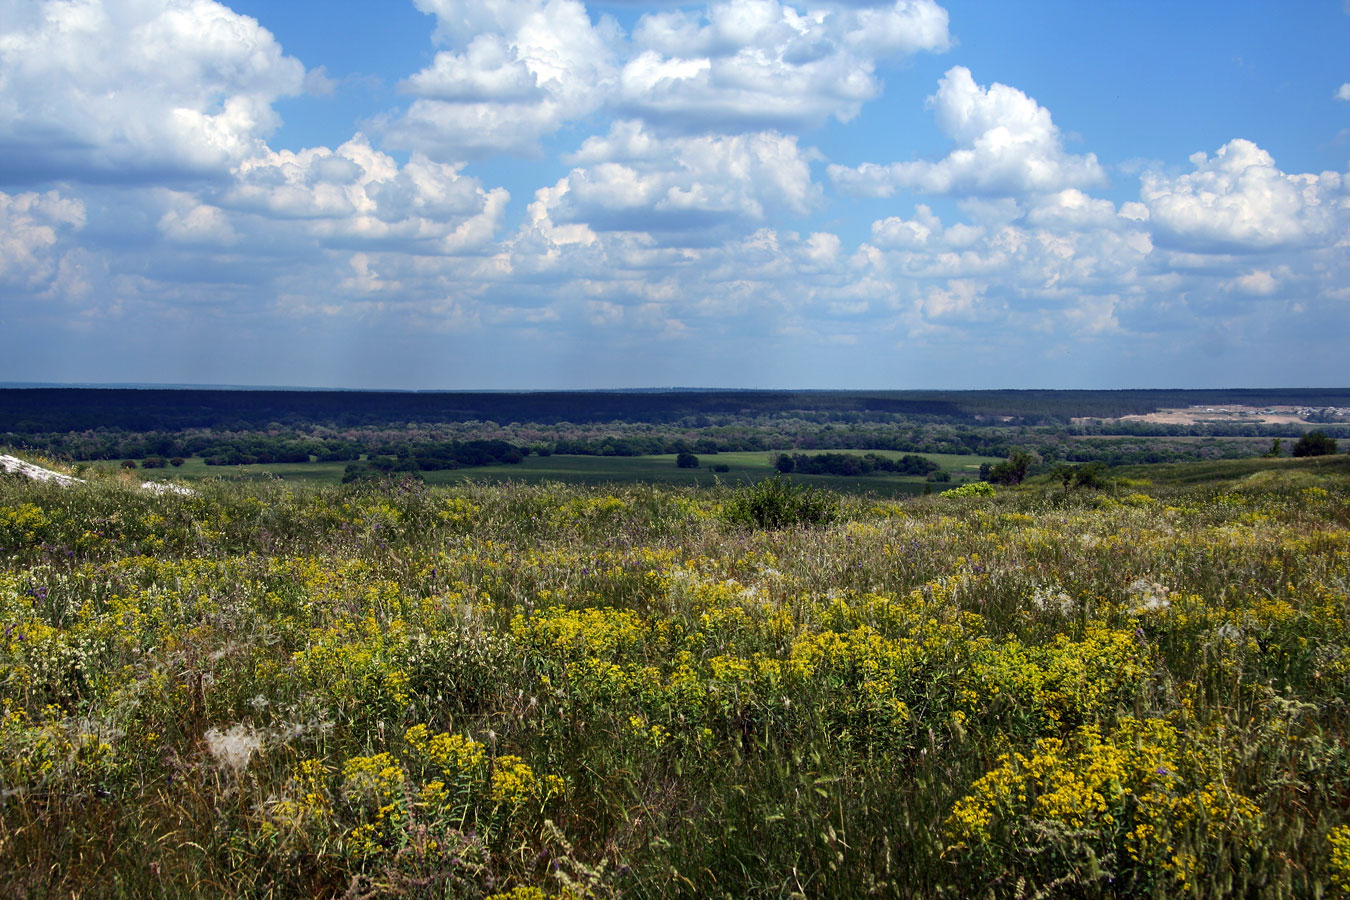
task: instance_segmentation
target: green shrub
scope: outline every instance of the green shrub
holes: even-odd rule
[[[776,476],[753,485],[736,489],[730,501],[723,507],[722,518],[730,524],[752,528],[772,529],[801,525],[827,524],[837,519],[838,509],[836,499],[828,493],[809,488],[802,488]]]
[[[1319,431],[1310,431],[1302,436],[1295,444],[1292,451],[1293,457],[1307,457],[1336,454],[1338,442]]]
[[[996,493],[994,488],[990,483],[977,481],[968,483],[952,489],[942,492],[942,496],[954,497],[987,496],[992,496]]]

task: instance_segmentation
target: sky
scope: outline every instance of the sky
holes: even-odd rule
[[[571,389],[661,387],[922,389],[1347,386],[1350,378],[1350,2],[1013,2],[722,0],[708,4],[562,0],[0,0],[0,382],[220,384],[403,389]]]

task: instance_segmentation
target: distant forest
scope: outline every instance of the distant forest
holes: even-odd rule
[[[886,450],[912,454],[971,454],[1002,457],[1017,447],[1035,454],[1038,468],[1061,462],[1143,463],[1244,457],[1266,452],[1275,438],[1294,438],[1314,427],[1334,438],[1350,438],[1350,423],[1268,425],[1238,420],[1187,425],[1095,420],[1185,406],[1297,406],[1320,410],[1350,407],[1350,389],[1316,389],[1201,391],[1032,391],[908,392],[748,391],[470,393],[33,388],[0,390],[0,447],[36,450],[71,460],[144,460],[152,468],[180,458],[200,457],[209,465],[359,461],[378,470],[409,471],[514,463],[531,454],[621,456],[758,451]],[[788,457],[803,474],[866,465],[853,459],[812,458]],[[869,472],[888,466],[874,461]]]
[[[707,426],[715,419],[825,414],[840,422],[911,420],[1032,425],[1063,424],[1080,417],[1108,418],[1192,405],[1296,405],[1314,407],[1350,407],[1350,389],[1119,390],[863,391],[485,392],[392,392],[37,388],[0,390],[0,431],[22,434],[113,429],[138,432],[171,431],[193,428],[251,431],[284,426],[375,427],[409,423],[491,422],[540,424],[618,422]]]

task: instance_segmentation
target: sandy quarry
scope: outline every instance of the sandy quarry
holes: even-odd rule
[[[1297,407],[1256,407],[1231,405],[1219,407],[1190,407],[1165,409],[1149,414],[1124,416],[1111,420],[1124,422],[1133,421],[1163,424],[1190,425],[1205,422],[1260,424],[1292,424],[1305,423],[1306,409]],[[1093,419],[1078,419],[1074,421],[1087,422]]]

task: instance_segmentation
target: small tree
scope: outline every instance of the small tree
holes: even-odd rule
[[[1009,454],[1007,459],[989,467],[987,473],[982,469],[982,473],[987,481],[992,484],[1013,485],[1020,484],[1025,477],[1033,461],[1031,454],[1024,450],[1014,449]]]
[[[774,462],[775,467],[780,473],[787,474],[792,473],[795,467],[795,462],[792,456],[785,453],[778,454]]]
[[[676,465],[680,468],[698,468],[700,464],[697,456],[692,453],[686,451],[678,454],[676,458]]]
[[[1310,431],[1303,435],[1295,444],[1292,450],[1293,457],[1309,457],[1334,454],[1337,450],[1337,442],[1319,431]]]

